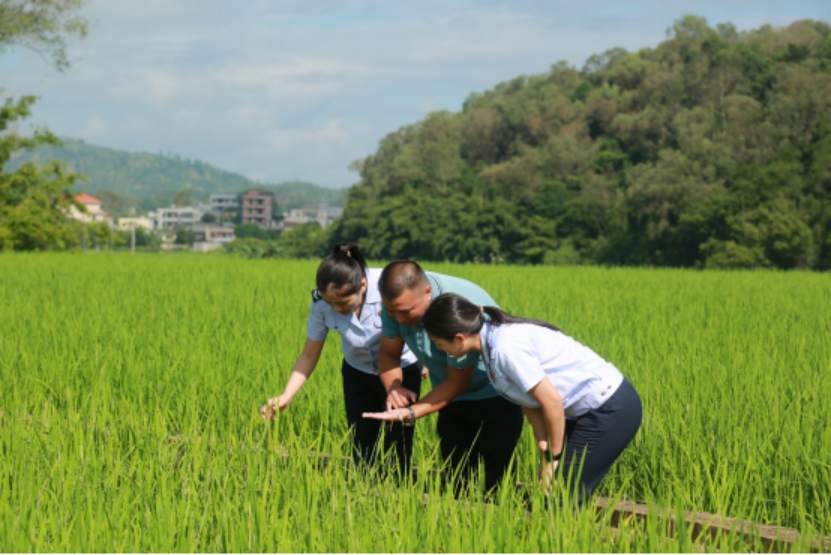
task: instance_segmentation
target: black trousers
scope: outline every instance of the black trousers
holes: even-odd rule
[[[614,462],[634,437],[641,423],[642,417],[642,406],[640,398],[632,385],[625,379],[613,395],[600,407],[586,413],[575,419],[566,420],[566,443],[562,461],[562,476],[569,481],[572,500],[580,504],[584,503],[599,484]]]
[[[342,364],[343,390],[347,421],[351,429],[353,444],[353,457],[356,463],[373,464],[380,453],[378,445],[382,424],[385,428],[383,451],[395,449],[399,468],[402,476],[409,472],[413,442],[413,427],[406,427],[398,423],[383,423],[381,421],[362,418],[362,412],[380,412],[386,410],[387,393],[379,377],[365,373],[351,366],[344,360]],[[422,380],[420,364],[413,364],[403,368],[403,386],[419,394]]]
[[[523,422],[523,415],[520,407],[509,402],[500,396],[482,400],[453,401],[439,412],[437,427],[442,457],[451,464],[449,470],[458,474],[457,488],[465,484],[478,467],[480,460],[483,462],[485,474],[485,491],[490,492],[499,484],[510,462],[513,452],[521,433]]]

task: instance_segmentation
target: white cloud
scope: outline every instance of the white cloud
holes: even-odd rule
[[[58,133],[113,147],[177,153],[270,181],[297,178],[344,186],[355,179],[346,169],[350,161],[370,154],[384,135],[437,109],[458,110],[466,96],[521,74],[547,71],[551,64],[563,58],[579,67],[588,56],[618,45],[630,49],[656,45],[675,18],[688,11],[703,13],[711,23],[733,20],[741,29],[767,22],[781,24],[800,17],[816,17],[822,3],[720,0],[673,3],[637,1],[625,4],[582,4],[557,0],[478,1],[457,3],[428,0],[417,3],[365,0],[312,2],[297,0],[232,2],[209,0],[92,0],[88,6],[93,28],[89,38],[69,48],[75,62],[68,72],[58,75],[34,55],[3,51],[0,66],[8,94],[41,94],[33,119]]]
[[[348,144],[350,135],[343,121],[336,118],[311,127],[288,129],[274,129],[267,131],[268,143],[275,153],[280,153],[300,151],[313,151]]]
[[[79,129],[80,136],[85,137],[91,140],[98,141],[105,140],[111,130],[111,127],[108,121],[99,115],[93,115],[87,119],[87,120]]]
[[[307,102],[312,98],[320,98],[334,96],[343,88],[345,82],[358,78],[368,73],[367,68],[356,64],[346,63],[334,59],[298,58],[284,63],[260,63],[241,65],[229,65],[211,73],[213,81],[232,89],[254,89],[266,92],[271,99],[293,99]]]
[[[170,73],[162,70],[148,69],[141,72],[139,76],[140,82],[152,103],[160,106],[168,104],[171,100],[175,98],[181,87],[176,77]]]
[[[269,81],[304,78],[323,78],[332,77],[355,76],[366,73],[367,69],[359,65],[342,62],[334,59],[298,58],[282,63],[269,63],[251,64],[229,67],[221,70],[216,77],[220,80],[232,83],[253,86],[261,85]]]

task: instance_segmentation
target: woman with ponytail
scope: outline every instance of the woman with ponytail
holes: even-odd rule
[[[287,408],[314,370],[318,362],[329,330],[336,330],[341,336],[343,359],[341,370],[347,421],[351,429],[355,462],[372,463],[378,454],[380,422],[361,419],[362,412],[384,410],[387,394],[379,378],[378,356],[381,333],[381,297],[377,286],[381,269],[369,268],[357,245],[339,244],[318,266],[307,325],[307,339],[281,394],[269,400],[261,409],[262,418],[270,420]],[[395,448],[401,472],[408,472],[412,448],[413,428],[394,423],[385,432],[384,451]],[[412,353],[408,349],[400,355],[406,387],[419,393],[421,381],[421,369]]]
[[[637,393],[615,366],[547,322],[514,317],[495,307],[477,305],[456,294],[448,293],[436,297],[423,317],[423,325],[434,344],[449,355],[459,357],[472,352],[481,353],[489,379],[495,389],[508,400],[521,406],[533,430],[540,458],[539,474],[547,491],[558,466],[570,482],[573,496],[579,502],[585,501],[636,433],[641,423],[642,407]],[[374,416],[385,420],[405,419],[429,413],[416,403],[408,410],[398,409]]]

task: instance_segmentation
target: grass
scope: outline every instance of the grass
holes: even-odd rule
[[[698,548],[684,531],[668,538],[657,523],[625,525],[615,534],[591,512],[547,511],[533,494],[529,513],[524,491],[503,487],[498,504],[477,503],[477,492],[461,502],[445,495],[427,472],[414,483],[399,484],[337,464],[321,465],[309,452],[348,453],[339,370],[339,341],[329,340],[316,373],[284,416],[271,425],[259,421],[258,408],[267,397],[279,392],[302,343],[316,261],[248,261],[223,256],[98,254],[9,254],[0,259],[0,551],[690,551]],[[510,312],[549,320],[615,363],[636,386],[644,402],[644,427],[601,485],[599,494],[797,528],[811,534],[831,534],[831,278],[812,273],[734,272],[429,264],[427,268],[472,279],[483,286]],[[415,459],[421,469],[439,465],[432,417],[418,424]],[[528,426],[515,458],[515,476],[528,482],[535,472]],[[731,537],[719,547],[745,552],[759,547]],[[293,456],[276,456],[286,448]]]

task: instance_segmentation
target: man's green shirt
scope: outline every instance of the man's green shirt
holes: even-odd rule
[[[428,368],[433,388],[446,380],[451,369],[475,368],[467,391],[456,398],[458,400],[479,400],[499,396],[489,383],[483,358],[478,353],[472,352],[460,358],[447,355],[436,347],[421,324],[411,326],[400,324],[384,309],[382,313],[382,336],[387,337],[401,337],[420,362]],[[454,293],[462,296],[474,303],[484,306],[498,306],[489,294],[477,285],[464,279],[433,272],[425,272],[432,288],[432,299],[444,293]]]

